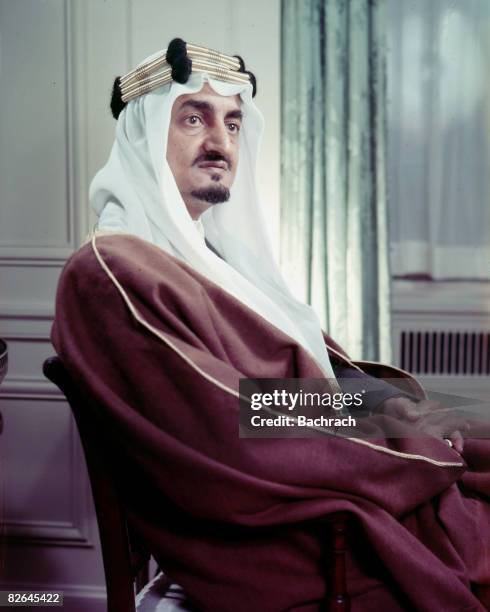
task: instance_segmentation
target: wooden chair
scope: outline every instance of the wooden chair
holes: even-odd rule
[[[69,402],[77,425],[84,452],[91,484],[99,530],[107,589],[107,604],[109,612],[135,612],[135,604],[134,581],[138,590],[148,581],[148,568],[149,554],[145,552],[135,538],[128,530],[124,509],[119,498],[111,472],[107,441],[104,437],[96,416],[86,405],[81,405],[80,395],[67,373],[58,357],[45,360],[43,367],[44,375],[59,387]]]
[[[127,522],[123,504],[117,490],[116,480],[113,475],[110,440],[104,434],[104,427],[95,411],[86,403],[58,357],[52,357],[45,361],[43,367],[44,375],[59,387],[67,399],[75,419],[83,447],[92,490],[99,530],[106,582],[108,612],[149,612],[156,609],[156,602],[163,597],[168,597],[170,603],[164,610],[191,610],[185,600],[185,594],[161,572],[148,584],[150,554],[144,545],[130,529]],[[347,542],[346,535],[348,520],[348,513],[335,513],[327,519],[331,530],[330,564],[326,570],[329,597],[325,608],[330,612],[349,612],[350,606],[346,588],[345,561]],[[135,604],[135,592],[141,592],[138,597]]]

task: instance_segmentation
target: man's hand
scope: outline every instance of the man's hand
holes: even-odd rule
[[[449,440],[453,448],[459,453],[463,452],[464,440],[462,433],[468,430],[468,425],[462,417],[446,409],[443,405],[438,402],[429,400],[423,400],[417,403],[405,397],[394,397],[386,400],[379,405],[377,412],[408,422],[417,429],[431,436],[441,439]]]

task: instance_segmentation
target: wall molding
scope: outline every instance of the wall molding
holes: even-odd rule
[[[49,330],[43,332],[25,331],[21,330],[17,330],[13,332],[3,331],[1,335],[2,339],[13,342],[46,343],[50,342],[50,337]],[[35,319],[31,317],[27,317],[23,320],[35,321]]]
[[[0,399],[18,400],[53,401],[66,401],[66,399],[59,389],[46,379],[25,377],[8,378],[8,376],[0,388]]]
[[[2,305],[0,302],[0,321],[5,320],[28,320],[32,321],[43,320],[53,320],[55,315],[54,306],[46,303],[31,303],[27,306],[23,304],[6,304]],[[5,337],[5,332],[2,332],[2,337]]]
[[[67,98],[68,102],[67,119],[68,149],[70,153],[70,162],[67,166],[69,181],[70,199],[73,205],[72,211],[72,241],[76,249],[83,243],[88,233],[89,224],[88,189],[89,182],[88,169],[88,125],[89,81],[87,60],[89,45],[88,46],[87,3],[83,2],[68,2],[66,14],[67,49]]]
[[[75,249],[72,247],[45,247],[47,248],[27,246],[26,247],[18,246],[10,246],[0,245],[0,267],[25,267],[62,268],[67,259],[72,255]]]
[[[12,543],[16,542],[23,545],[30,544],[40,544],[52,546],[94,546],[81,529],[72,523],[59,521],[10,521],[6,520],[4,530],[4,537]]]

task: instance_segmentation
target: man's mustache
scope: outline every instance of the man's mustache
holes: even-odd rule
[[[227,164],[229,170],[231,167],[231,161],[229,157],[225,155],[215,152],[208,152],[200,155],[194,160],[193,165],[196,165],[202,162],[223,161]]]

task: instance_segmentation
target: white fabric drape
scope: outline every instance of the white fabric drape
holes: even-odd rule
[[[388,32],[389,36],[388,68],[389,106],[388,171],[391,219],[392,271],[394,275],[423,275],[435,279],[490,279],[490,82],[488,77],[490,65],[490,2],[486,0],[413,0],[409,1],[389,0]]]

